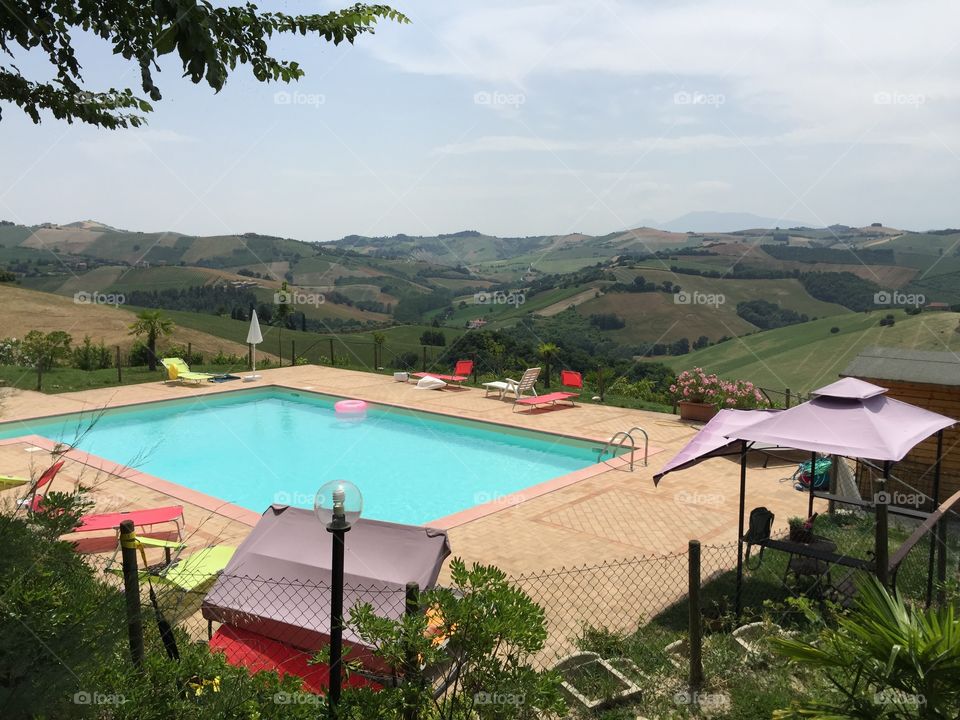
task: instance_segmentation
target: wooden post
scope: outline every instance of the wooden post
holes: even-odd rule
[[[297,359],[295,351],[295,340],[291,340],[291,364],[295,366]]]
[[[334,343],[333,338],[329,338],[330,362],[331,366],[335,366],[334,349]]]
[[[422,372],[426,372],[427,368],[427,350],[426,346],[422,346]]]
[[[791,407],[791,391],[788,387],[785,390],[785,404],[787,410]]]
[[[876,518],[875,541],[875,572],[876,576],[883,586],[887,588],[888,580],[889,549],[888,542],[888,511],[887,482],[889,480],[890,462],[886,460],[883,465],[883,479],[880,484],[882,490],[875,495],[875,512]]]
[[[601,402],[605,401],[604,400],[605,394],[605,384],[604,369],[602,365],[598,369],[598,378],[599,394]]]
[[[689,640],[689,690],[692,695],[700,690],[703,684],[702,647],[702,622],[700,602],[701,562],[701,550],[700,541],[690,539],[688,547],[688,599],[689,613],[688,618]]]
[[[123,520],[119,527],[125,600],[130,650],[133,662],[137,667],[141,666],[144,658],[144,644],[139,583],[136,537],[133,520]]]
[[[192,362],[192,342],[188,342],[187,355],[189,359],[188,362]]]
[[[408,647],[405,652],[404,673],[405,674],[403,720],[418,720],[418,699],[422,681],[420,674],[420,665],[416,649],[412,647]],[[409,617],[420,613],[419,600],[420,588],[417,582],[408,582],[406,586],[405,607],[405,615]]]
[[[122,384],[121,354],[120,346],[116,346],[116,365],[117,371],[118,383]]]

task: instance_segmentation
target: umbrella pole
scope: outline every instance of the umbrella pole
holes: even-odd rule
[[[744,555],[744,543],[743,538],[744,532],[745,496],[747,460],[747,441],[743,439],[741,443],[740,460],[740,482],[739,507],[737,576],[735,599],[735,617],[739,622],[742,606],[742,590]]]
[[[928,573],[926,593],[926,607],[928,608],[932,605],[935,555],[940,537],[942,520],[937,522],[935,533],[930,542],[928,565]],[[937,432],[937,445],[933,484],[933,504],[932,511],[936,511],[939,506],[939,492],[941,476],[941,465],[943,438],[943,429]],[[942,557],[947,550],[944,545],[939,548]]]
[[[888,578],[889,551],[888,540],[888,495],[887,491],[891,462],[885,461],[883,465],[882,491],[877,494],[875,502],[876,523],[875,534],[875,573],[877,578],[883,586],[887,588]]]
[[[811,460],[810,483],[808,505],[808,518],[813,517],[814,498],[816,475],[816,468],[817,452],[813,451],[811,454]]]

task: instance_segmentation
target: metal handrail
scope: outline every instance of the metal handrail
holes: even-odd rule
[[[644,439],[644,462],[643,460],[644,468],[648,466],[649,437],[648,433],[642,428],[638,426],[634,426],[627,432],[632,438],[634,431],[639,431],[643,433]]]

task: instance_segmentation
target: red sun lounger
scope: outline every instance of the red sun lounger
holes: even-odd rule
[[[547,404],[554,405],[559,401],[570,401],[569,407],[574,407],[573,398],[578,397],[579,393],[565,392],[554,392],[548,394],[530,397],[520,397],[515,400],[513,408],[515,413],[518,406],[524,406],[533,407]]]
[[[110,529],[116,531],[122,520],[132,520],[136,527],[142,527],[169,522],[176,524],[178,536],[182,538],[183,506],[177,505],[141,510],[86,515],[81,518],[81,524],[71,532],[79,533],[101,531]],[[29,507],[31,512],[36,512],[42,507],[45,493],[65,461],[59,461],[46,471],[37,482]]]
[[[411,374],[411,377],[416,377],[420,378],[430,376],[442,380],[449,383],[455,383],[460,384],[468,380],[473,370],[473,360],[460,360],[456,363],[453,375],[420,372]]]

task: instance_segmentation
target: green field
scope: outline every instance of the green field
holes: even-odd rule
[[[881,327],[878,323],[889,311],[849,314],[786,327],[738,338],[682,356],[657,358],[678,372],[695,366],[731,379],[745,379],[767,388],[778,390],[786,388],[803,394],[836,380],[838,376],[861,350],[869,346],[884,346],[931,350],[960,350],[960,335],[956,332],[960,313],[930,312],[910,317],[900,310],[891,312],[897,320],[894,326]],[[832,327],[840,328],[838,333],[830,333]]]

